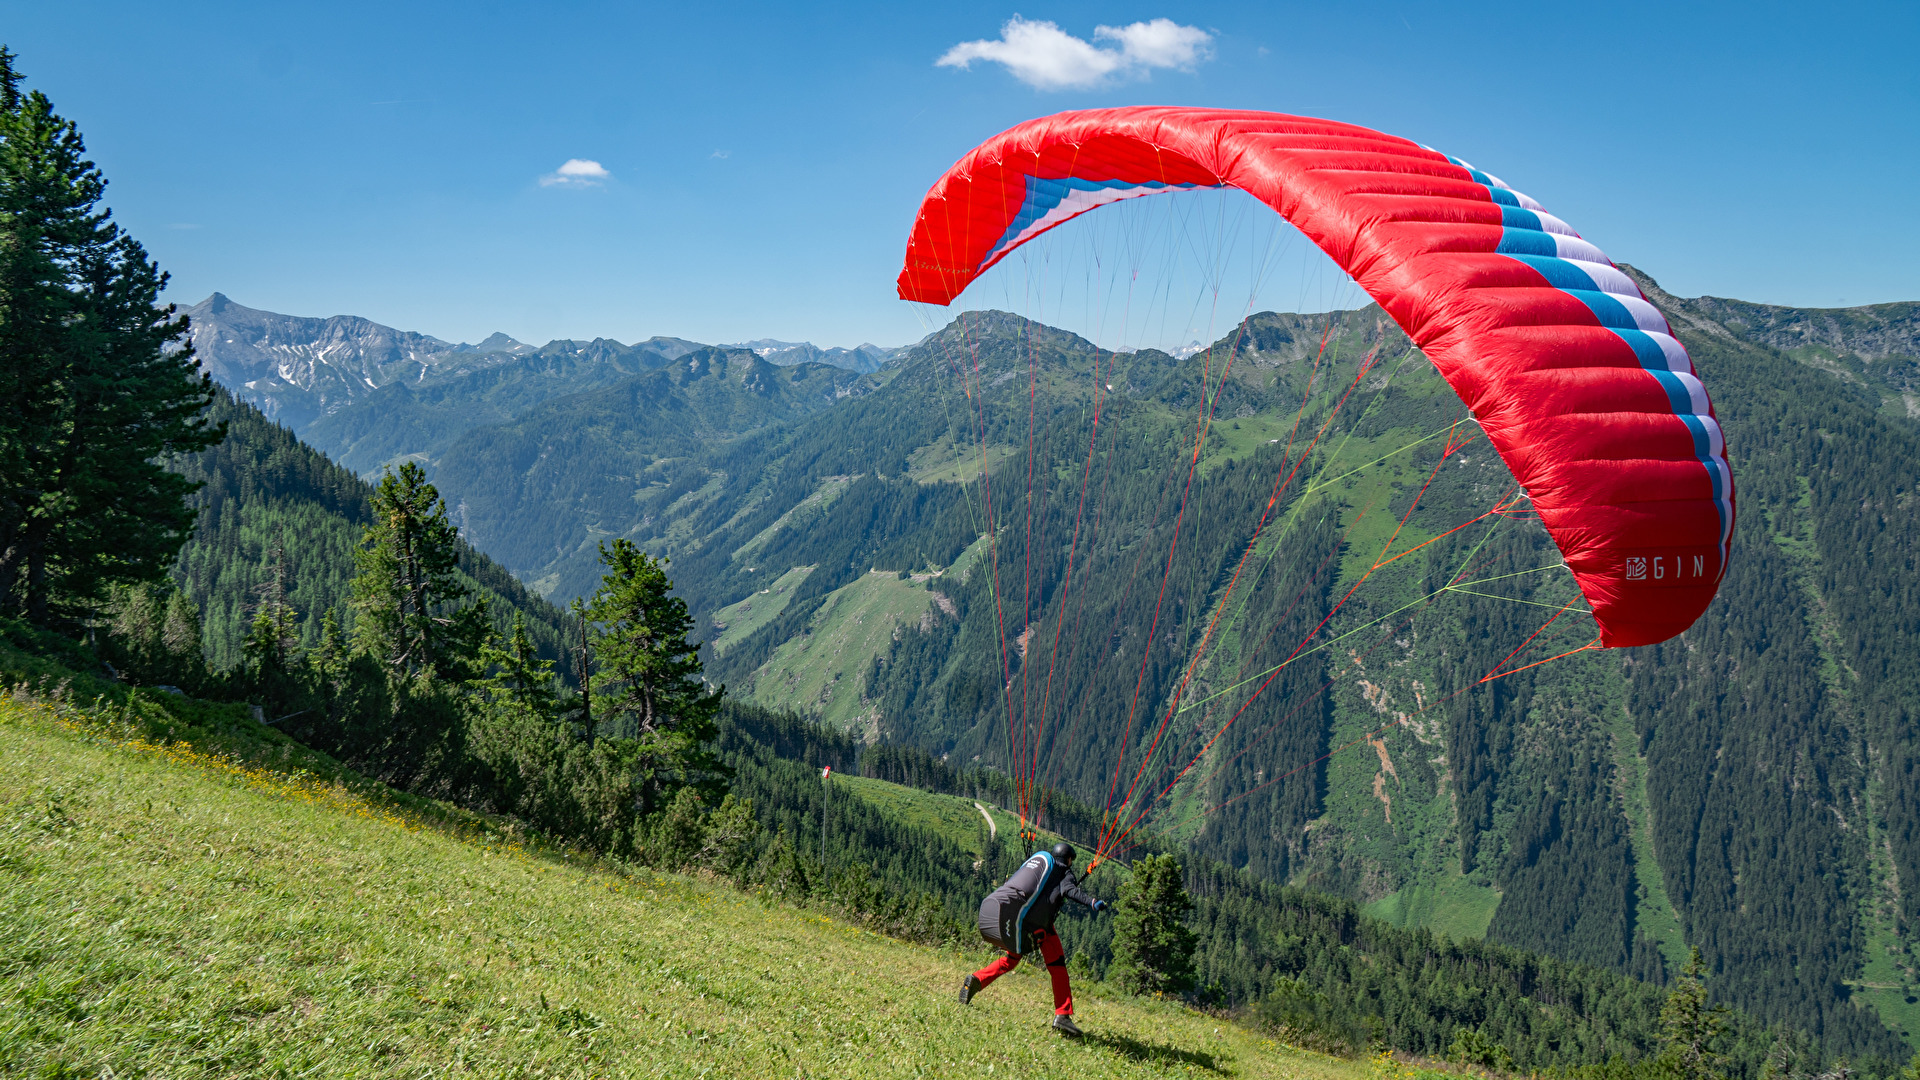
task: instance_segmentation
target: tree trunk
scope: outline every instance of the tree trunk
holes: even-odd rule
[[[586,741],[590,751],[593,747],[595,739],[595,725],[591,708],[590,669],[590,654],[587,633],[587,623],[583,614],[580,622],[579,673],[581,688],[582,710]]]

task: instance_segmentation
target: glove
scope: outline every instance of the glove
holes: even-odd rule
[[[1104,914],[1112,906],[1103,900],[1096,900],[1093,910],[1097,914]]]

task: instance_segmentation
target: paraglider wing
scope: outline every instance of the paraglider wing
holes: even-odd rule
[[[1010,250],[1073,217],[1117,200],[1188,188],[1227,186],[1242,189],[1276,210],[1352,276],[1421,348],[1472,412],[1534,505],[1591,607],[1606,647],[1663,641],[1688,628],[1709,604],[1726,569],[1735,494],[1719,425],[1686,351],[1630,278],[1563,222],[1492,176],[1416,143],[1353,125],[1273,113],[1167,107],[1072,111],[1018,125],[974,149],[945,173],[922,202],[897,283],[902,299],[945,305]]]

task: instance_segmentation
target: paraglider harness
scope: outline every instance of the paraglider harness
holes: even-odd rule
[[[1078,879],[1072,879],[1071,863],[1062,867],[1050,852],[1040,851],[1029,858],[1013,876],[984,900],[979,913],[979,929],[983,939],[1015,956],[1029,953],[1036,945],[1034,936],[1027,926],[1027,917],[1036,903],[1054,882],[1054,870],[1061,869],[1077,887]]]

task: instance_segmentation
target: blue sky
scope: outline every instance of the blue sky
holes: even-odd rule
[[[924,334],[928,316],[893,298],[893,280],[916,202],[944,168],[982,138],[1028,118],[1070,108],[1163,102],[1268,109],[1359,122],[1439,147],[1496,173],[1671,290],[1813,306],[1920,298],[1920,4],[1066,3],[845,5],[382,3],[171,5],[5,0],[0,31],[29,81],[79,124],[111,182],[110,205],[174,276],[173,298],[190,303],[217,289],[246,305],[303,315],[350,313],[460,341],[502,330],[522,340],[668,334],[714,342],[767,336],[825,344],[902,343]],[[995,42],[1015,14],[1084,41],[1107,72],[1090,85],[1038,89],[988,55],[963,68],[935,63],[962,42]],[[1096,32],[1159,19],[1203,35],[1169,66],[1127,62],[1126,39]]]

